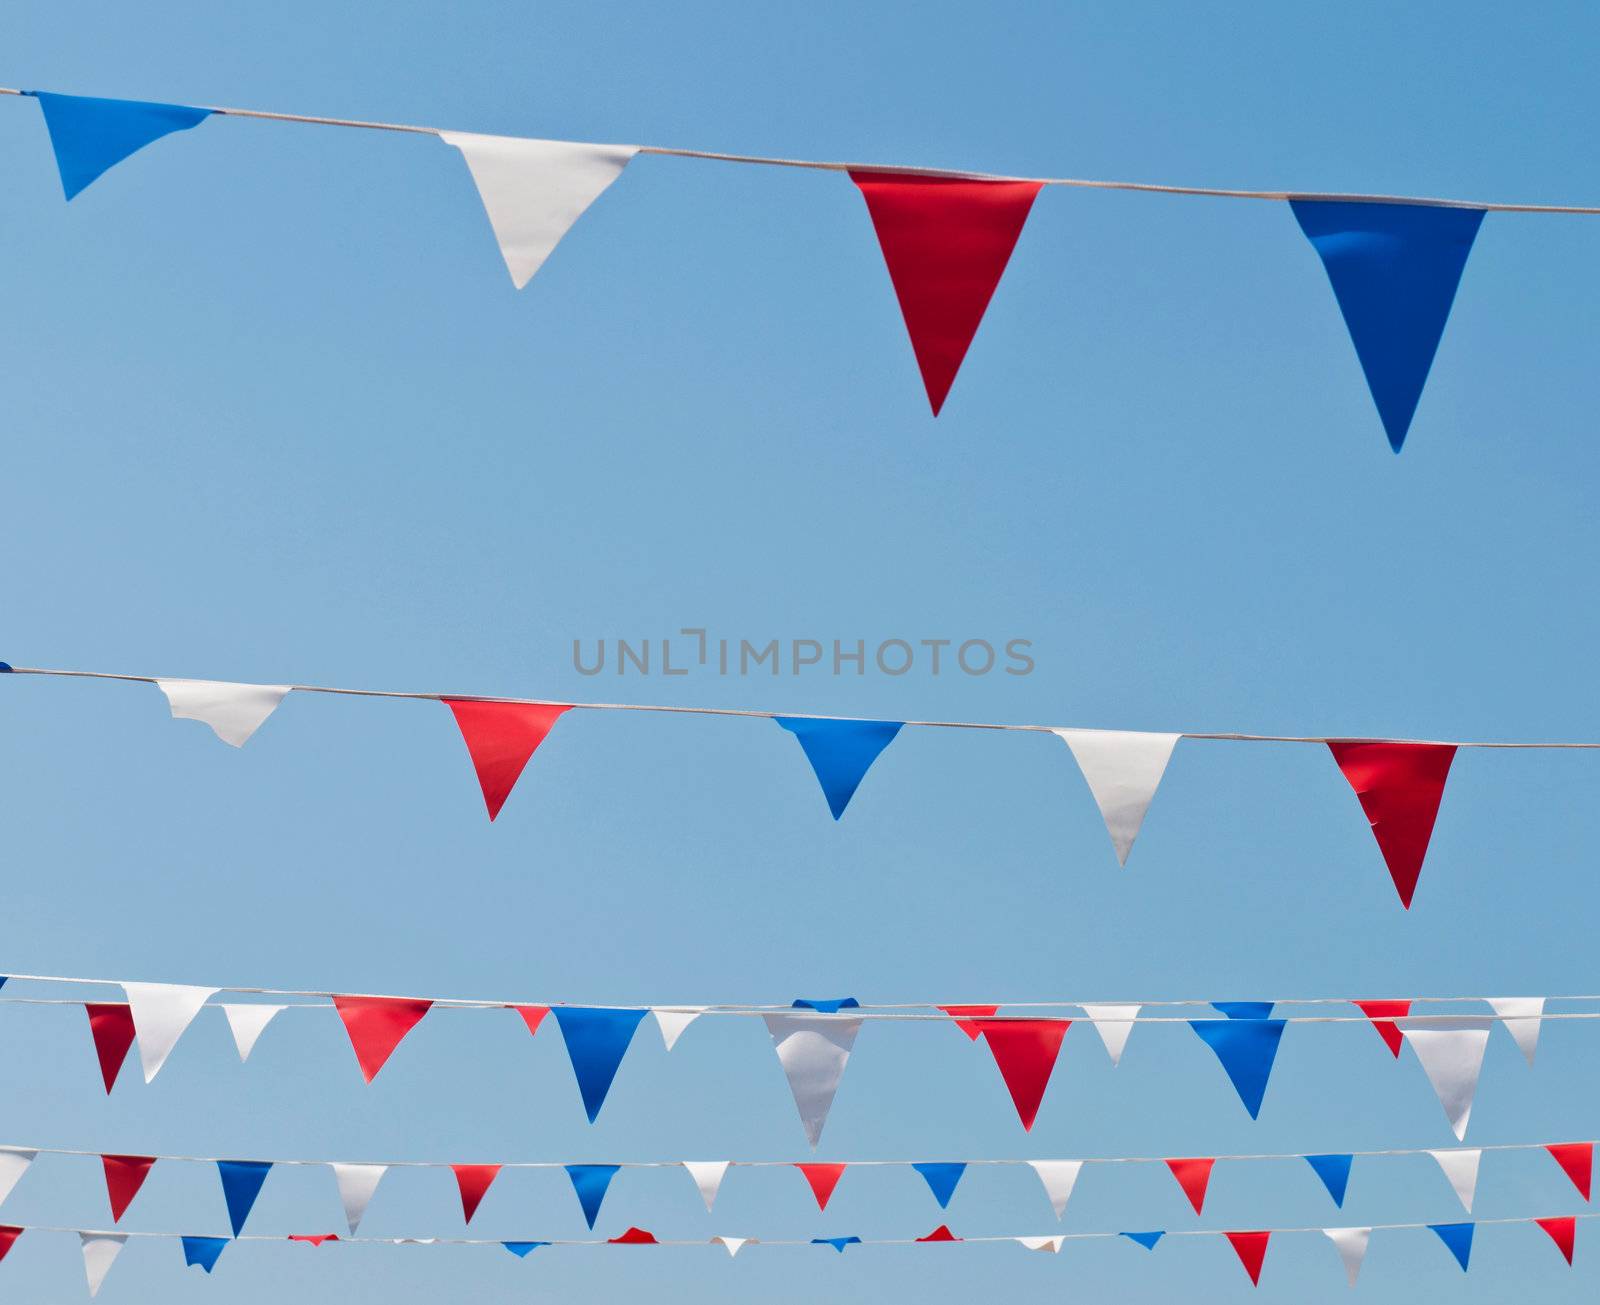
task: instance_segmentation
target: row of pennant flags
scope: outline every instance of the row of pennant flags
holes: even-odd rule
[[[1067,745],[1099,809],[1119,864],[1124,867],[1180,738],[1325,744],[1370,826],[1403,907],[1410,909],[1457,750],[1494,744],[1111,730],[1020,725],[913,722],[931,728],[977,728],[1055,735]],[[270,685],[22,668],[0,662],[0,672],[155,684],[165,696],[173,718],[203,722],[224,742],[242,748],[292,692],[358,692],[365,696],[440,701],[449,709],[465,743],[491,822],[497,818],[529,762],[564,714],[577,710],[658,710],[644,706],[563,703],[464,696],[333,690],[301,685]],[[874,763],[906,726],[907,722],[700,708],[669,708],[675,714],[768,718],[796,739],[836,821],[841,818]],[[1548,745],[1582,749],[1588,744]]]
[[[566,1047],[588,1121],[595,1123],[640,1023],[651,1013],[669,1052],[692,1022],[706,1014],[757,1017],[764,1021],[811,1147],[817,1146],[863,1024],[875,1019],[952,1021],[968,1039],[987,1045],[1025,1131],[1035,1123],[1073,1017],[1001,1015],[998,1004],[929,1005],[941,1014],[874,1013],[852,998],[798,999],[788,1008],[673,1006],[628,1008],[438,1000],[444,1008],[513,1010],[531,1035],[552,1015]],[[1531,1066],[1545,1012],[1545,998],[1485,998],[1492,1015],[1413,1015],[1411,999],[1353,1000],[1360,1015],[1274,1016],[1276,1002],[1222,1001],[1203,1003],[1217,1012],[1202,1018],[1149,1016],[1141,1003],[1099,1003],[1080,1006],[1116,1067],[1136,1023],[1185,1024],[1212,1050],[1251,1118],[1258,1118],[1285,1029],[1289,1023],[1371,1022],[1396,1060],[1409,1044],[1437,1095],[1456,1138],[1464,1140],[1492,1026],[1501,1023]],[[222,989],[188,985],[124,982],[122,1002],[83,1002],[105,1090],[110,1094],[136,1038],[146,1083],[153,1081],[186,1029]],[[436,1005],[434,998],[331,994],[325,995],[348,1034],[363,1080],[371,1083],[404,1039]],[[317,1002],[298,1001],[290,1005],[220,1002],[242,1061],[248,1058],[266,1026],[284,1009],[328,1009]],[[1555,1018],[1600,1018],[1600,1014],[1566,1013]],[[81,981],[27,976],[47,984]],[[42,999],[55,1004],[78,1005],[76,1001]]]
[[[1193,190],[1286,202],[1326,271],[1390,445],[1398,453],[1408,432],[1482,219],[1490,209],[1532,210],[1539,206],[1485,205],[1388,197],[1349,197]],[[522,289],[543,265],[567,231],[640,153],[755,163],[796,162],[647,147],[521,138],[204,107],[24,91],[41,105],[66,199],[71,200],[115,165],[152,143],[221,115],[391,129],[436,136],[460,152],[474,180],[513,283]],[[938,416],[1042,188],[1076,182],[993,177],[914,168],[799,163],[849,175],[866,203],[932,410]],[[1179,194],[1187,188],[1126,186]]]

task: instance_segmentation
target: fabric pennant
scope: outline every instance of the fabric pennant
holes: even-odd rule
[[[129,1007],[125,1004],[97,1003],[84,1003],[106,1092],[111,1092],[135,1035],[135,1027]]]
[[[364,1080],[370,1084],[404,1038],[431,1009],[432,999],[334,995],[332,1001],[347,1031]]]
[[[39,101],[48,130],[65,197],[69,201],[116,164],[164,136],[196,126],[212,114],[210,109],[163,103],[74,96],[38,91],[25,92]]]
[[[821,786],[834,820],[840,819],[871,765],[895,738],[902,727],[902,722],[816,718],[794,718],[778,716],[773,718],[777,724],[797,738]]]
[[[842,1009],[857,1009],[862,1004],[854,997],[824,999],[798,998],[792,1001],[791,1008],[811,1010],[818,1013],[831,1015],[839,1013]]]
[[[1587,1203],[1591,1198],[1594,1143],[1590,1142],[1560,1144],[1548,1144],[1544,1147],[1572,1182],[1578,1192]]]
[[[1513,1039],[1530,1067],[1534,1063],[1545,1001],[1543,998],[1488,998],[1487,1002]]]
[[[1133,1003],[1114,1003],[1086,1004],[1083,1008],[1105,1048],[1114,1068],[1118,1065],[1142,1005]]]
[[[463,1209],[464,1223],[469,1225],[482,1201],[501,1170],[501,1164],[452,1164],[450,1167],[455,1177]]]
[[[572,709],[569,705],[444,698],[463,736],[481,788],[491,822],[495,820],[527,764],[562,714]]]
[[[1211,1175],[1215,1162],[1213,1158],[1198,1157],[1194,1158],[1166,1159],[1165,1163],[1197,1214],[1202,1214]]]
[[[651,1008],[655,1018],[662,1036],[665,1049],[670,1052],[685,1029],[707,1009],[704,1005],[693,1007]]]
[[[715,1236],[710,1239],[713,1243],[721,1244],[728,1252],[730,1258],[736,1257],[740,1249],[745,1245],[758,1240],[754,1238],[745,1238],[722,1236]]]
[[[90,1297],[96,1296],[111,1267],[127,1240],[127,1234],[79,1231],[79,1236]]]
[[[616,1164],[568,1164],[565,1168],[584,1214],[588,1227],[593,1228],[604,1198],[619,1168]]]
[[[975,1041],[980,1037],[982,1030],[978,1017],[994,1016],[999,1010],[998,1005],[944,1005],[937,1008],[951,1017],[956,1025],[970,1040]]]
[[[23,1227],[10,1225],[0,1225],[0,1261],[4,1260],[17,1240],[25,1230]]]
[[[36,1158],[38,1154],[36,1150],[8,1147],[0,1147],[0,1204],[5,1201]]]
[[[606,145],[442,131],[439,138],[461,151],[472,175],[514,285],[521,290],[538,271],[573,224],[616,179],[638,151],[638,146]]]
[[[1048,1253],[1059,1253],[1064,1240],[1064,1236],[1019,1236],[1014,1239],[1027,1250]]]
[[[794,1167],[800,1170],[812,1192],[820,1211],[825,1211],[836,1187],[847,1167],[846,1163],[797,1163]]]
[[[1409,1014],[1412,1002],[1408,1000],[1359,1000],[1352,1002],[1366,1015],[1393,1056],[1398,1059],[1404,1041],[1399,1028],[1394,1022],[1394,1017],[1403,1017]]]
[[[1125,867],[1129,853],[1181,734],[1057,728],[1051,731],[1068,744],[1103,818],[1120,865]]]
[[[166,696],[173,718],[199,721],[209,726],[220,740],[237,748],[242,747],[277,708],[292,686],[244,684],[217,681],[178,679],[157,679],[156,684]]]
[[[1250,1231],[1246,1232],[1224,1232],[1225,1236],[1254,1285],[1258,1286],[1260,1273],[1271,1235],[1270,1231]]]
[[[764,1020],[784,1072],[811,1149],[817,1146],[863,1020],[845,1015],[807,1015],[782,1013],[765,1015]]]
[[[573,1007],[555,1007],[554,1011],[574,1072],[589,1122],[594,1123],[606,1098],[638,1025],[646,1013],[644,1009],[620,1009]]]
[[[1042,183],[1033,181],[994,181],[853,170],[849,174],[865,199],[914,350],[934,416],[938,415],[1012,254]]]
[[[1427,1225],[1450,1251],[1464,1272],[1468,1270],[1475,1225],[1469,1222],[1434,1224]]]
[[[1450,1019],[1433,1019],[1423,1023],[1399,1022],[1403,1034],[1412,1047],[1437,1095],[1458,1140],[1464,1139],[1479,1078],[1491,1020],[1485,1017],[1459,1017]]]
[[[520,1259],[525,1258],[528,1254],[537,1249],[551,1244],[543,1241],[502,1241],[502,1246],[508,1251]]]
[[[101,1158],[113,1222],[118,1222],[142,1187],[157,1157],[145,1156],[103,1154]]]
[[[1165,1234],[1165,1230],[1156,1230],[1140,1232],[1125,1231],[1118,1234],[1128,1239],[1148,1250],[1153,1250]]]
[[[1456,1149],[1452,1150],[1429,1150],[1429,1154],[1436,1160],[1467,1213],[1471,1212],[1482,1154],[1481,1149]]]
[[[217,1237],[184,1235],[180,1237],[186,1267],[200,1267],[209,1275],[214,1268],[218,1259],[228,1243],[228,1239]]]
[[[1030,1166],[1039,1178],[1058,1220],[1062,1217],[1082,1168],[1082,1162],[1074,1160],[1028,1161]]]
[[[281,1005],[223,1003],[221,1007],[226,1018],[242,1064],[246,1062],[263,1031],[276,1015],[287,1007]]]
[[[712,1210],[723,1180],[730,1165],[729,1161],[682,1161],[682,1165],[692,1178],[709,1214]]]
[[[1370,1240],[1371,1227],[1349,1227],[1345,1228],[1325,1228],[1321,1231],[1332,1242],[1339,1254],[1346,1271],[1349,1286],[1355,1288]]]
[[[1212,1001],[1212,1006],[1230,1020],[1265,1020],[1272,1015],[1276,1003],[1256,1001]]]
[[[941,1224],[930,1233],[915,1239],[917,1243],[959,1242],[963,1239],[954,1235],[947,1225]]]
[[[1264,1095],[1286,1023],[1283,1019],[1229,1017],[1226,1021],[1194,1020],[1188,1021],[1196,1034],[1213,1050],[1252,1119],[1258,1118]],[[1213,1003],[1221,1008],[1225,1003]]]
[[[272,1166],[271,1161],[234,1161],[218,1160],[217,1165],[233,1235],[239,1236]]]
[[[941,1209],[947,1208],[954,1191],[964,1174],[967,1166],[962,1162],[948,1162],[942,1163],[922,1162],[912,1166],[923,1178]]]
[[[123,983],[123,988],[128,1000],[128,1008],[137,1034],[143,1071],[147,1083],[153,1081],[179,1038],[208,1000],[219,989],[159,983]]]
[[[1304,1157],[1324,1185],[1336,1206],[1342,1208],[1344,1202],[1353,1161],[1352,1154],[1317,1154]]]
[[[517,1005],[512,1007],[518,1014],[527,1028],[530,1036],[536,1035],[543,1021],[550,1013],[550,1007],[539,1005]]]
[[[314,1248],[319,1247],[326,1242],[336,1242],[340,1240],[337,1234],[331,1233],[323,1234],[289,1234],[286,1240],[310,1245]]]
[[[1062,1041],[1072,1022],[1068,1019],[1015,1019],[997,1017],[977,1020],[1026,1132],[1031,1131],[1058,1057]]]
[[[387,1170],[387,1165],[337,1162],[329,1165],[334,1175],[350,1234],[355,1236],[377,1187]]]
[[[1533,1221],[1551,1238],[1562,1253],[1569,1267],[1573,1262],[1575,1239],[1576,1219],[1572,1215],[1561,1217],[1539,1218]],[[4,1250],[0,1250],[1,1258]]]
[[[842,1255],[847,1246],[861,1243],[861,1237],[853,1235],[847,1236],[824,1238],[812,1238],[812,1244],[830,1246]]]
[[[619,1245],[653,1245],[658,1244],[658,1239],[649,1231],[636,1227],[630,1226],[625,1232],[616,1237],[608,1239],[608,1244]]]
[[[1326,742],[1340,771],[1355,792],[1374,833],[1404,908],[1410,908],[1456,749],[1454,745],[1330,739]]]

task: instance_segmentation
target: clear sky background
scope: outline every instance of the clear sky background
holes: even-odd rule
[[[0,101],[5,460],[0,482],[2,657],[15,663],[233,679],[1112,727],[1505,739],[1592,738],[1599,219],[1492,215],[1485,221],[1404,455],[1390,454],[1321,266],[1283,204],[1046,190],[940,420],[932,421],[863,202],[843,176],[642,157],[577,227],[525,293],[513,292],[461,157],[432,139],[219,119],[151,147],[65,206],[37,104]],[[1047,736],[906,732],[835,826],[794,741],[766,722],[596,713],[565,718],[491,827],[450,714],[434,704],[293,696],[242,753],[175,722],[155,688],[18,678],[0,685],[5,882],[0,971],[594,1002],[1083,1000],[1591,992],[1600,761],[1593,753],[1466,753],[1456,763],[1413,911],[1402,912],[1354,797],[1320,747],[1182,743],[1125,873],[1064,747]],[[489,132],[1152,181],[1595,203],[1600,184],[1589,132],[1600,16],[1587,6],[756,5],[89,5],[53,0],[0,13],[1,82],[71,92],[331,114]],[[435,1014],[367,1089],[331,1015],[285,1015],[241,1068],[218,1013],[203,1014],[149,1089],[131,1064],[107,1101],[79,1011],[12,1005],[0,1010],[2,1141],[132,1152],[429,1160],[803,1159],[804,1140],[766,1035],[752,1020],[703,1019],[669,1056],[647,1023],[591,1129],[553,1025],[530,1041],[512,1014]],[[1221,1240],[1083,1243],[1054,1258],[1002,1247],[704,1252],[234,1247],[206,1280],[169,1244],[130,1245],[100,1299],[673,1302],[1043,1299],[1338,1301],[1347,1293],[1333,1247],[1314,1235],[1274,1243],[1256,1295]],[[1423,1073],[1359,1025],[1291,1027],[1259,1123],[1249,1122],[1210,1053],[1185,1028],[1140,1027],[1115,1072],[1089,1027],[1073,1028],[1034,1134],[1023,1134],[987,1053],[937,1023],[865,1029],[818,1156],[915,1160],[1452,1146]],[[683,1237],[1051,1233],[1058,1225],[1027,1170],[971,1172],[945,1214],[907,1171],[852,1172],[822,1215],[795,1173],[734,1170],[712,1217],[672,1170],[618,1178],[597,1227]],[[1431,1160],[1360,1161],[1342,1212],[1302,1164],[1219,1167],[1203,1222],[1159,1167],[1086,1171],[1063,1230],[1450,1221],[1464,1216]],[[661,637],[688,625],[749,639],[1030,638],[1032,676],[580,677],[572,640]],[[1600,1249],[1582,1227],[1574,1272],[1536,1228],[1482,1228],[1467,1277],[1427,1232],[1376,1236],[1359,1290],[1371,1302],[1591,1298],[1600,1283]],[[1600,1026],[1555,1022],[1530,1072],[1503,1034],[1491,1040],[1470,1143],[1594,1137]],[[472,1226],[483,1237],[585,1236],[564,1176],[505,1174]],[[106,1224],[98,1165],[43,1158],[3,1209],[16,1223]],[[461,1211],[447,1172],[390,1175],[362,1229],[375,1235],[458,1235]],[[201,1234],[226,1230],[215,1173],[159,1165],[125,1224]],[[1571,1213],[1578,1198],[1546,1156],[1485,1156],[1477,1215]],[[341,1227],[332,1178],[310,1169],[270,1177],[249,1228],[290,1234]],[[82,1272],[70,1238],[35,1235],[0,1268],[11,1299],[79,1300]]]

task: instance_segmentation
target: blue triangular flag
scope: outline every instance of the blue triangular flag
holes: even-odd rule
[[[272,1165],[271,1161],[228,1161],[218,1160],[217,1164],[234,1237],[239,1235]]]
[[[917,1163],[912,1166],[926,1181],[940,1208],[946,1208],[967,1166],[963,1161],[958,1163]]]
[[[8,980],[9,976],[0,975],[0,988],[2,988]]]
[[[531,1251],[551,1244],[544,1241],[502,1241],[503,1247],[518,1258],[525,1258]]]
[[[780,717],[773,717],[778,724],[796,736],[820,783],[834,819],[840,818],[870,766],[902,729],[902,722]]]
[[[1337,1206],[1342,1208],[1354,1156],[1347,1154],[1317,1154],[1304,1157],[1323,1183]]]
[[[1411,204],[1291,200],[1294,215],[1323,261],[1392,448],[1401,450],[1444,328],[1465,265],[1484,214],[1482,209]]]
[[[1252,1119],[1257,1118],[1286,1021],[1251,1017],[1235,1018],[1224,1020],[1191,1020],[1190,1024],[1196,1033],[1216,1054]]]
[[[843,1253],[847,1245],[861,1243],[860,1236],[849,1236],[826,1238],[812,1238],[812,1244],[826,1245],[831,1246],[839,1253]]]
[[[1451,1252],[1465,1272],[1468,1267],[1475,1224],[1468,1222],[1464,1223],[1436,1224],[1428,1225]]]
[[[1243,1001],[1218,1001],[1209,1003],[1229,1019],[1268,1019],[1272,1014],[1275,1002]]]
[[[209,109],[161,103],[73,96],[31,91],[42,107],[67,201],[72,199],[111,167],[164,135],[196,126],[214,112]]]
[[[1148,1250],[1152,1250],[1165,1234],[1164,1230],[1157,1231],[1135,1232],[1123,1232],[1118,1234],[1142,1246]]]
[[[569,1164],[564,1166],[583,1210],[589,1228],[593,1229],[602,1203],[612,1179],[620,1167],[614,1164]]]
[[[646,1013],[644,1009],[608,1009],[558,1006],[553,1008],[573,1067],[589,1122],[594,1123],[638,1025]]]
[[[200,1266],[208,1274],[212,1271],[221,1253],[228,1243],[228,1239],[217,1237],[183,1235],[181,1239],[186,1267]]]
[[[836,999],[795,999],[792,1003],[792,1008],[804,1008],[827,1014],[834,1014],[845,1008],[857,1008],[861,1005],[858,1000],[852,997]]]

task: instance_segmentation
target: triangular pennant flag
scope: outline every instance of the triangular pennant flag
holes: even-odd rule
[[[854,170],[849,175],[863,193],[898,300],[934,415],[938,415],[1014,249],[1042,183],[1031,181],[993,181]]]
[[[535,1249],[550,1245],[546,1241],[502,1241],[502,1246],[511,1253],[519,1258],[524,1258]]]
[[[152,1082],[179,1038],[204,1005],[219,990],[212,988],[153,983],[123,983],[130,1013],[137,1033],[142,1065],[146,1083]]]
[[[1530,1067],[1534,1064],[1545,1000],[1541,998],[1488,998],[1487,1002],[1515,1042]]]
[[[976,1041],[983,1031],[976,1017],[994,1016],[999,1009],[998,1005],[944,1005],[936,1007],[952,1018],[957,1026],[971,1041]]]
[[[287,1236],[288,1241],[307,1244],[315,1248],[327,1242],[340,1240],[337,1234],[331,1233],[324,1234],[293,1234]]]
[[[37,1151],[17,1148],[3,1147],[0,1151],[0,1203],[4,1202],[37,1156]]]
[[[286,1008],[281,1005],[249,1004],[235,1004],[223,1003],[222,1008],[227,1019],[241,1062],[246,1062],[261,1034],[276,1015]]]
[[[22,1226],[0,1225],[0,1261],[3,1261],[16,1241],[25,1230]]]
[[[1358,1000],[1353,1003],[1371,1020],[1375,1029],[1394,1057],[1398,1059],[1403,1043],[1403,1037],[1393,1018],[1408,1016],[1412,1002],[1408,1000]]]
[[[1576,1189],[1586,1202],[1591,1199],[1593,1156],[1593,1142],[1548,1144],[1545,1148],[1573,1183]]]
[[[1020,1236],[1014,1239],[1027,1250],[1049,1253],[1058,1253],[1064,1240],[1062,1235],[1042,1237]]]
[[[1083,1009],[1103,1043],[1114,1068],[1118,1066],[1138,1013],[1141,1008],[1140,1004],[1124,1003],[1090,1004],[1084,1003]]]
[[[610,1184],[620,1166],[613,1164],[568,1164],[565,1168],[583,1211],[588,1227],[592,1229]]]
[[[171,133],[196,126],[214,112],[209,109],[162,103],[74,96],[32,90],[42,108],[66,199],[71,200],[110,168],[147,145]]]
[[[953,1234],[947,1225],[942,1224],[928,1234],[914,1240],[919,1243],[958,1242],[963,1240]]]
[[[1482,1154],[1481,1149],[1456,1149],[1452,1150],[1432,1150],[1428,1153],[1435,1159],[1467,1212],[1471,1212]]]
[[[530,758],[546,737],[558,718],[572,707],[567,705],[443,698],[460,728],[479,781],[491,822],[495,820]]]
[[[1103,817],[1120,865],[1124,866],[1180,734],[1076,729],[1054,729],[1054,733],[1067,743]]]
[[[87,1014],[106,1093],[111,1092],[135,1035],[135,1026],[128,1006],[124,1004],[84,1003]]]
[[[1230,1020],[1264,1020],[1272,1015],[1275,1003],[1256,1001],[1212,1001],[1212,1006]]]
[[[794,1009],[806,1009],[823,1014],[836,1014],[845,1008],[856,1009],[862,1004],[854,997],[824,999],[797,998],[790,1004]]]
[[[168,700],[173,718],[199,721],[209,726],[219,739],[237,748],[243,746],[281,703],[292,686],[245,684],[215,681],[178,679],[157,679],[156,683]]]
[[[1454,745],[1329,739],[1328,746],[1337,765],[1356,795],[1372,829],[1403,905],[1409,910],[1432,833],[1448,774],[1456,750]]]
[[[1210,1179],[1215,1160],[1211,1158],[1166,1159],[1166,1164],[1197,1214],[1202,1214]]]
[[[821,786],[834,820],[839,820],[871,765],[902,729],[902,722],[813,718],[772,718],[797,738]]]
[[[141,1156],[105,1154],[101,1156],[113,1222],[118,1222],[140,1190],[156,1160],[154,1156]]]
[[[464,1222],[469,1225],[481,1202],[501,1169],[500,1164],[452,1164],[450,1167],[456,1179],[463,1209]]]
[[[1451,1252],[1464,1272],[1468,1269],[1475,1224],[1468,1222],[1463,1223],[1433,1224],[1428,1225]]]
[[[1461,276],[1484,214],[1482,209],[1418,204],[1297,199],[1290,201],[1296,219],[1323,262],[1392,448],[1400,452],[1445,326]]]
[[[708,1008],[702,1006],[651,1009],[656,1020],[663,1039],[665,1049],[670,1052],[685,1029]]]
[[[1271,1235],[1270,1231],[1251,1231],[1247,1232],[1225,1232],[1225,1236],[1254,1285],[1259,1285],[1260,1272]]]
[[[1062,1040],[1072,1021],[1064,1019],[1011,1019],[998,1017],[979,1020],[984,1036],[1026,1131],[1031,1131],[1058,1056]]]
[[[432,1000],[394,997],[373,997],[334,995],[332,1001],[346,1029],[365,1081],[370,1084],[401,1041],[428,1012],[432,1004]]]
[[[1353,1160],[1353,1156],[1349,1154],[1317,1154],[1304,1157],[1323,1183],[1337,1207],[1342,1208],[1346,1193]]]
[[[619,1009],[572,1007],[556,1007],[554,1011],[578,1084],[589,1123],[595,1122],[638,1025],[646,1013],[644,1009]]]
[[[98,1232],[80,1232],[79,1236],[90,1297],[96,1296],[108,1272],[127,1240],[127,1235]]]
[[[783,1013],[763,1017],[789,1085],[810,1146],[816,1149],[862,1022],[860,1018],[840,1015],[803,1015]]]
[[[351,1237],[355,1236],[376,1189],[388,1169],[384,1164],[332,1163],[329,1167],[333,1171]]]
[[[1351,1227],[1347,1228],[1326,1228],[1321,1230],[1334,1245],[1340,1256],[1346,1271],[1349,1286],[1353,1288],[1356,1284],[1369,1243],[1371,1227]]]
[[[1189,1022],[1198,1036],[1213,1050],[1252,1119],[1257,1119],[1286,1023],[1283,1019],[1229,1017],[1226,1021],[1194,1020]]]
[[[1437,1095],[1458,1140],[1464,1138],[1481,1069],[1491,1021],[1483,1017],[1461,1017],[1450,1019],[1432,1019],[1424,1023],[1401,1022],[1402,1032],[1413,1048]]]
[[[835,1189],[847,1166],[843,1163],[798,1163],[794,1166],[800,1170],[808,1184],[817,1202],[819,1210],[824,1212]]]
[[[1539,1218],[1534,1220],[1551,1238],[1561,1251],[1569,1266],[1573,1263],[1576,1221],[1572,1215],[1561,1217]]]
[[[1082,1166],[1082,1161],[1071,1160],[1041,1161],[1028,1162],[1041,1181],[1057,1218],[1061,1218],[1074,1189]]]
[[[608,1239],[608,1244],[621,1245],[652,1245],[659,1244],[653,1233],[631,1225],[625,1232],[616,1237]]]
[[[638,147],[521,138],[442,131],[440,138],[461,151],[473,177],[515,287],[522,289],[540,268],[577,219],[612,184],[638,151]]]
[[[848,1245],[860,1244],[861,1239],[858,1235],[827,1238],[812,1238],[812,1244],[831,1246],[837,1252],[842,1254]]]
[[[550,1007],[539,1005],[517,1005],[512,1007],[519,1015],[525,1024],[531,1036],[536,1035],[541,1024],[550,1012]]]
[[[228,1239],[218,1237],[182,1235],[181,1240],[186,1267],[201,1267],[208,1275],[212,1271],[222,1252],[228,1244]]]
[[[708,1212],[712,1210],[722,1182],[730,1165],[728,1161],[705,1162],[683,1161],[682,1165],[694,1181]]]
[[[923,1177],[941,1209],[947,1208],[956,1187],[965,1172],[966,1164],[961,1162],[947,1163],[915,1163],[912,1167]]]
[[[232,1230],[235,1237],[240,1234],[265,1180],[272,1167],[272,1161],[234,1161],[218,1160],[217,1165]]]
[[[1157,1244],[1165,1235],[1165,1230],[1156,1230],[1152,1231],[1136,1232],[1125,1231],[1118,1234],[1132,1241],[1148,1250],[1153,1250]]]
[[[735,1257],[743,1246],[757,1240],[753,1238],[742,1238],[722,1236],[714,1236],[710,1241],[720,1244],[728,1251],[730,1258]]]

